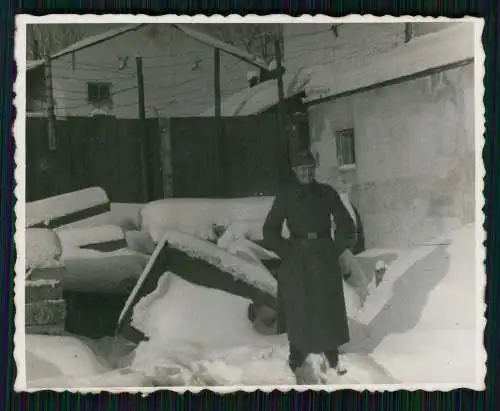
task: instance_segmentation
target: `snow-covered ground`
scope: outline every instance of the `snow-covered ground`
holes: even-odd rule
[[[480,377],[477,373],[478,349],[476,296],[477,276],[474,269],[474,233],[472,225],[453,233],[450,246],[427,246],[405,252],[398,252],[398,258],[390,265],[384,281],[376,293],[369,297],[365,308],[356,321],[351,321],[351,343],[345,346],[343,359],[350,371],[345,377],[328,376],[327,383],[344,384],[387,384],[398,382],[409,384],[474,384]],[[149,331],[153,322],[156,328],[148,342],[140,343],[132,367],[158,379],[160,384],[171,385],[209,384],[222,385],[261,385],[292,384],[293,378],[286,366],[287,345],[285,336],[260,336],[245,319],[248,301],[222,292],[193,285],[172,274],[166,274],[165,280],[159,287],[155,301],[149,303],[147,319]],[[372,249],[367,255],[377,255]]]
[[[407,270],[392,286],[391,295],[381,311],[368,324],[369,338],[359,343],[358,348],[365,352],[372,352],[373,357],[387,368],[399,380],[416,384],[429,383],[448,383],[463,384],[477,382],[482,378],[480,363],[484,363],[483,355],[478,355],[482,350],[482,337],[478,337],[478,277],[481,273],[476,273],[474,230],[473,226],[467,226],[453,233],[450,246],[434,246],[432,251]]]
[[[359,302],[347,287],[346,297],[350,317],[351,342],[344,347],[343,361],[348,369],[347,376],[324,375],[316,382],[334,384],[435,384],[480,385],[483,357],[477,354],[482,347],[478,332],[477,290],[479,273],[475,272],[475,239],[473,226],[466,226],[449,235],[449,245],[442,241],[409,250],[368,250],[359,257],[359,262],[370,270],[378,259],[387,258],[388,269],[383,282],[369,297],[361,311],[356,312]],[[27,373],[30,386],[71,387],[173,385],[288,385],[295,381],[286,364],[288,349],[286,336],[261,335],[247,319],[248,300],[220,291],[192,284],[173,273],[166,272],[156,291],[137,306],[134,318],[136,325],[150,336],[150,341],[139,344],[130,367],[123,371],[110,371],[110,364],[94,355],[88,346],[78,346],[78,340],[67,337],[27,337]],[[180,228],[192,228],[197,235],[200,229],[212,229],[213,222],[228,227],[240,221],[243,228],[260,224],[270,205],[265,199],[256,204],[225,203],[224,212],[208,212],[214,204],[202,202],[192,205],[208,220],[177,222]],[[81,265],[81,271],[93,260],[105,269],[94,276],[91,282],[109,277],[111,271],[122,272],[125,268],[113,269],[97,261],[111,258],[126,266],[125,257],[136,260],[136,253],[122,250],[106,253],[81,249],[64,241],[61,260]],[[185,202],[156,202],[143,209],[142,214],[134,223],[153,237],[161,237],[165,228],[160,223],[170,216],[186,215]],[[246,239],[254,237],[238,229],[235,237],[229,235],[225,244],[219,244],[231,253],[254,260],[263,250],[250,248]],[[140,206],[124,205],[120,215],[115,214],[115,220],[99,220],[96,225],[121,223],[139,215]],[[322,360],[319,356],[311,356],[310,366],[317,371]],[[131,277],[137,276],[145,262],[141,262]],[[184,212],[174,212],[179,206]]]

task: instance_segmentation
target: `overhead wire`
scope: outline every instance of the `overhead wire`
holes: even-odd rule
[[[136,73],[133,66],[129,64],[121,70],[114,65],[104,65],[82,61],[76,62],[64,60],[57,60],[56,66],[56,73],[52,72],[52,79],[56,81],[59,80],[71,80],[83,82],[90,82],[103,83],[110,82],[115,91],[111,91],[110,96],[111,97],[139,88],[137,84],[116,90],[116,86],[122,83],[137,82]],[[158,86],[146,80],[144,84],[145,88],[153,88],[159,91],[166,90],[170,91],[168,101],[159,103],[159,107],[166,106],[179,103],[178,98],[191,103],[200,102],[207,99],[206,95],[198,98],[199,89],[188,89],[182,90],[183,86],[199,81],[201,75],[171,84],[167,84]],[[76,90],[59,85],[52,89],[60,94],[56,97],[60,101],[81,101],[82,99],[77,97],[88,94],[87,90]],[[145,65],[142,69],[168,68],[171,67],[180,67],[188,64],[190,60],[185,60],[181,62],[163,64]],[[185,53],[178,53],[178,54],[166,56],[143,56],[143,61],[150,62],[171,59],[176,56],[185,56]],[[68,67],[68,71],[84,72],[76,75],[57,74],[57,65],[63,65]],[[235,63],[229,64],[222,64],[223,69],[230,72],[236,67],[244,62],[242,60],[236,59]],[[87,97],[81,105],[66,106],[65,109],[72,110],[92,106]],[[212,60],[214,56],[208,56],[193,59],[195,63],[200,63],[204,61]],[[137,104],[137,101],[116,105],[114,105],[114,108],[126,107]],[[88,77],[82,73],[86,73],[100,72],[104,74],[102,78],[95,75]],[[231,83],[237,79],[239,80],[238,76],[230,76],[226,78]]]

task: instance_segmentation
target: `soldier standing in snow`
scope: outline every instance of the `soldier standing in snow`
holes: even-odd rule
[[[335,369],[340,376],[347,371],[340,365],[338,347],[349,341],[349,334],[341,271],[339,265],[339,258],[346,249],[351,249],[354,245],[356,236],[354,224],[339,195],[332,187],[317,182],[314,177],[316,167],[315,160],[310,152],[297,154],[292,163],[295,178],[278,194],[268,215],[263,228],[264,243],[281,257],[283,261],[278,272],[279,324],[285,326],[290,345],[289,365],[297,376],[309,353],[324,353],[331,367]],[[290,239],[285,239],[282,235],[282,228],[285,220],[290,233]],[[335,240],[332,240],[331,218],[332,214],[336,225]]]

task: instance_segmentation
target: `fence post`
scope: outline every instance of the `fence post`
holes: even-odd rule
[[[284,91],[283,78],[283,74],[284,70],[282,62],[282,56],[280,40],[278,35],[276,35],[274,43],[275,47],[275,51],[276,65],[277,74],[278,100],[279,98],[277,110],[278,124],[279,135],[282,142],[284,143],[286,160],[285,165],[286,170],[285,175],[287,175],[290,171],[290,153],[289,140],[285,132],[284,100],[285,100]]]
[[[143,201],[148,202],[150,198],[150,189],[149,191],[150,175],[148,165],[148,145],[146,139],[148,135],[145,131],[146,130],[145,117],[145,104],[144,85],[143,66],[142,57],[137,56],[136,59],[136,69],[138,92],[138,117],[140,121],[140,141],[141,173],[142,183]]]
[[[171,124],[170,120],[166,119],[159,119],[159,123],[161,143],[161,153],[162,175],[163,197],[168,198],[173,197],[174,192],[173,171],[172,163],[171,132]]]
[[[48,146],[50,151],[53,151],[57,149],[57,144],[55,128],[55,107],[53,90],[52,67],[52,63],[50,57],[46,56],[44,59],[45,63],[45,78],[46,100],[47,105],[46,110],[48,122]]]

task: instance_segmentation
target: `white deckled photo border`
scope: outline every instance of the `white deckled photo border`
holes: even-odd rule
[[[162,389],[178,392],[198,392],[205,389],[221,393],[240,391],[251,392],[258,389],[267,392],[277,389],[284,392],[294,389],[299,391],[310,390],[320,390],[333,391],[343,389],[378,391],[415,390],[438,391],[446,391],[458,388],[469,388],[483,391],[486,372],[487,354],[482,341],[486,324],[485,311],[485,288],[486,282],[485,263],[486,251],[485,247],[486,235],[484,227],[484,197],[483,193],[485,170],[482,157],[485,127],[485,110],[483,102],[484,93],[485,55],[481,39],[484,23],[483,19],[468,17],[460,19],[403,16],[399,17],[386,16],[382,17],[354,15],[338,18],[329,17],[324,15],[294,17],[283,15],[255,16],[257,15],[204,16],[167,15],[155,17],[143,15],[87,15],[50,15],[42,16],[16,15],[15,58],[17,66],[17,78],[14,86],[15,96],[14,102],[17,114],[14,125],[15,150],[15,195],[17,199],[15,209],[16,219],[15,243],[17,252],[14,300],[16,310],[15,317],[14,353],[17,368],[17,375],[14,390],[34,392],[40,389],[27,389],[25,361],[25,282],[24,269],[26,262],[25,242],[26,210],[26,166],[25,128],[26,108],[26,25],[36,23],[57,23],[61,24],[76,23],[260,23],[369,23],[451,21],[457,20],[473,22],[475,27],[475,55],[474,60],[475,84],[475,115],[474,119],[475,143],[475,226],[477,297],[477,347],[482,347],[476,353],[476,385],[437,384],[353,385],[318,386],[240,386],[206,387],[191,386],[181,387],[92,388],[70,389],[50,389],[57,392],[70,391],[76,393],[122,392],[147,394]]]

